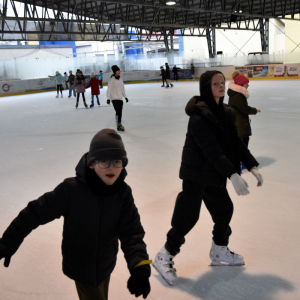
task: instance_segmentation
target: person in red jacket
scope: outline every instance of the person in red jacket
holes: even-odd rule
[[[97,79],[94,73],[95,72],[91,72],[91,75],[90,80],[86,88],[92,87],[91,88],[92,101],[90,107],[90,108],[94,107],[94,96],[96,96],[97,100],[97,104],[100,105],[99,98],[99,96],[98,96],[100,93],[99,84],[103,83],[102,82],[102,79]]]

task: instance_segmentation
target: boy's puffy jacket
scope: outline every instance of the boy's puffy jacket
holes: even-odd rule
[[[86,166],[86,153],[80,161],[76,168],[76,177],[66,179],[51,192],[46,193],[35,201],[29,202],[27,207],[20,212],[7,229],[0,240],[1,247],[6,249],[12,255],[16,252],[26,236],[40,225],[48,223],[63,216],[64,221],[62,247],[63,263],[63,273],[72,279],[88,285],[96,287],[112,272],[115,266],[118,249],[118,241],[119,239],[130,271],[141,261],[149,259],[143,239],[145,233],[141,224],[139,215],[133,199],[131,189],[124,181],[126,172],[125,168],[113,186],[106,186],[98,177],[95,172]]]

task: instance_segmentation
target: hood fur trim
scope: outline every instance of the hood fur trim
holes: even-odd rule
[[[234,82],[230,82],[228,86],[228,88],[236,92],[243,94],[246,98],[247,100],[250,96],[250,95],[247,89],[246,88],[236,84]]]

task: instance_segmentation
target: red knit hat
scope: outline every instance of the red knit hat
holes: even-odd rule
[[[241,86],[247,83],[249,83],[249,79],[243,75],[240,74],[235,77],[234,78],[234,83]]]

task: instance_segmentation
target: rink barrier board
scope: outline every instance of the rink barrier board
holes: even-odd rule
[[[40,93],[48,92],[58,90],[55,88],[52,89],[36,90],[31,91],[27,91],[18,93],[4,94],[0,94],[0,97],[13,96],[29,94]],[[287,79],[300,79],[300,76],[296,76],[292,77],[269,77],[253,78],[249,78],[250,81],[255,80],[271,80],[276,79],[274,80]],[[150,81],[127,81],[123,83],[126,84],[130,84],[149,83],[155,83],[153,82],[161,83],[161,80],[154,80]],[[190,79],[182,79],[179,81],[193,81]],[[233,80],[230,78],[226,78],[227,81]],[[198,80],[201,78],[199,77],[195,77],[196,80]],[[103,86],[107,86],[107,83],[103,83]]]
[[[20,95],[36,93],[40,93],[52,91],[56,91],[56,86],[53,86],[53,80],[46,78],[38,78],[40,79],[35,79],[12,81],[2,81],[2,91],[0,85],[0,97]],[[156,70],[149,71],[142,71],[122,72],[122,77],[125,84],[150,83],[156,82],[161,84],[162,80],[159,76],[160,71]],[[232,80],[230,76],[236,67],[234,66],[229,66],[225,67],[215,67],[211,68],[195,67],[195,80],[199,80],[200,76],[206,71],[211,70],[218,70],[222,72],[226,78],[226,81],[230,81]],[[278,77],[250,77],[249,81],[256,80],[291,79],[300,79],[300,76]],[[179,77],[179,81],[192,81],[191,74],[189,69],[183,69],[179,72],[183,73]],[[107,86],[107,83],[110,77],[111,73],[104,73],[104,79],[103,86]],[[296,66],[296,68],[300,70],[300,64],[291,64],[286,66]],[[91,77],[89,75],[86,75],[87,83]],[[143,78],[146,80],[134,80],[138,78]],[[15,90],[8,94],[10,88]],[[171,80],[173,79],[173,75],[171,72]],[[31,89],[26,89],[26,87],[31,87]],[[18,87],[15,87],[17,83]],[[38,89],[39,86],[42,89]]]

